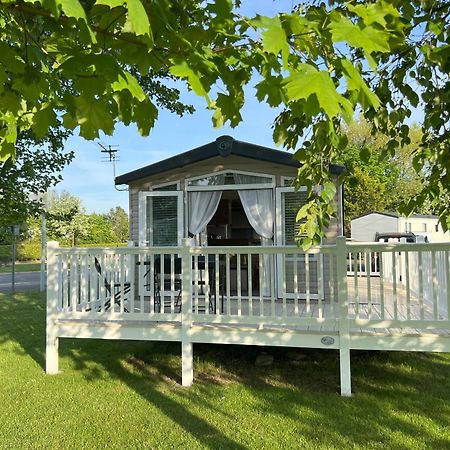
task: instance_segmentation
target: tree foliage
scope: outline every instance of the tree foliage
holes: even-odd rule
[[[411,142],[400,149],[392,156],[384,157],[383,152],[388,138],[381,134],[371,135],[371,125],[364,119],[360,118],[344,129],[349,141],[347,147],[337,152],[337,161],[347,168],[347,178],[344,188],[344,224],[346,235],[350,236],[350,223],[353,218],[366,213],[376,211],[385,211],[398,212],[404,204],[415,198],[423,190],[424,178],[423,174],[417,174],[412,166],[411,156],[421,144],[421,132],[417,125],[411,125],[409,136]],[[437,212],[428,207],[422,206],[416,212],[429,214]]]
[[[73,159],[73,153],[63,151],[64,143],[69,134],[62,126],[49,129],[46,135],[40,139],[36,139],[30,130],[23,131],[19,136],[16,145],[16,155],[14,159],[10,159],[0,166],[0,229],[14,224],[23,224],[29,216],[37,213],[41,209],[43,193],[62,179],[60,172]]]
[[[52,191],[47,195],[47,203],[46,210],[48,235],[50,238],[57,239],[65,243],[68,243],[73,246],[80,242],[83,238],[87,237],[89,232],[89,221],[81,202],[79,198],[70,194],[65,191],[59,193]]]
[[[330,1],[328,5],[319,1],[295,2],[291,13],[280,13],[273,17],[244,17],[238,12],[239,1],[223,0],[207,3],[192,0],[172,1],[108,0],[86,1],[42,0],[38,2],[0,2],[0,157],[7,158],[13,153],[18,131],[30,129],[39,137],[43,136],[61,115],[68,130],[80,126],[80,134],[88,139],[97,138],[99,130],[111,135],[117,121],[136,124],[142,134],[147,135],[157,119],[158,104],[145,89],[145,77],[162,74],[185,80],[194,92],[205,98],[216,127],[226,123],[236,126],[242,119],[240,111],[245,101],[244,86],[257,79],[255,94],[259,100],[283,109],[274,122],[274,141],[294,151],[302,165],[297,183],[307,187],[308,203],[298,214],[304,247],[317,243],[334,212],[331,200],[334,192],[328,168],[339,150],[347,146],[348,139],[341,126],[343,121],[350,123],[356,112],[371,122],[373,133],[381,133],[388,137],[381,156],[391,157],[410,140],[407,121],[415,107],[423,108],[422,144],[411,156],[415,170],[425,176],[421,193],[402,207],[407,213],[427,200],[437,208],[444,228],[450,227],[450,207],[439,203],[440,194],[448,192],[450,184],[448,134],[450,90],[449,85],[450,50],[448,22],[450,6],[446,0],[412,0]]]
[[[125,242],[129,239],[130,235],[129,228],[129,220],[128,215],[122,207],[118,206],[110,209],[108,213],[104,215],[110,226],[114,235],[114,242]]]
[[[61,192],[50,191],[46,197],[46,228],[47,240],[56,240],[65,245],[78,245],[124,243],[128,240],[129,235],[128,218],[127,214],[122,207],[111,208],[106,214],[95,213],[87,214],[81,200],[77,197],[65,191]],[[27,239],[33,242],[41,240],[42,223],[40,218],[29,216],[27,222],[22,239]]]

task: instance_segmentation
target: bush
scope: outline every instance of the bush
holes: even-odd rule
[[[16,261],[33,261],[40,260],[41,254],[41,243],[34,241],[25,241],[17,243],[16,254]],[[5,264],[11,262],[12,254],[12,245],[0,245],[0,264]],[[125,246],[128,244],[117,242],[112,243],[92,244],[81,244],[77,247],[120,247]],[[69,247],[69,245],[61,245],[61,247]]]
[[[39,260],[41,255],[41,250],[39,242],[24,241],[17,243],[16,252],[16,261],[32,261]],[[12,257],[12,245],[0,245],[0,263],[4,264],[10,262]]]
[[[17,247],[17,257],[16,257],[18,261],[33,261],[41,259],[41,243],[32,241],[25,241],[19,243]]]
[[[4,264],[9,262],[11,261],[11,257],[12,249],[11,245],[0,245],[0,264]]]

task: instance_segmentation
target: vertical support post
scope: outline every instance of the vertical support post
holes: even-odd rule
[[[56,318],[58,310],[58,296],[59,288],[58,283],[59,279],[57,254],[59,246],[59,242],[50,241],[47,245],[47,308],[46,331],[46,374],[58,374],[58,346],[59,340],[57,335]]]
[[[41,235],[41,250],[40,273],[40,292],[43,292],[45,289],[45,270],[46,254],[45,256],[46,250],[46,214],[44,210],[41,214],[41,226],[42,230]]]
[[[15,268],[16,262],[16,242],[17,238],[14,232],[13,238],[12,249],[12,261],[11,280],[11,292],[13,296],[15,293],[15,272],[16,266]]]
[[[340,374],[341,396],[351,396],[351,378],[350,355],[350,332],[348,316],[348,305],[347,274],[346,265],[347,253],[346,238],[343,236],[339,236],[336,241],[337,275],[339,314],[339,338],[340,360]]]
[[[181,344],[182,356],[182,386],[190,387],[193,382],[193,345],[190,339],[190,334],[192,323],[192,297],[191,293],[192,289],[191,266],[190,239],[182,239],[181,255],[182,261],[182,287],[181,326],[182,340]]]
[[[134,311],[135,291],[136,279],[135,275],[136,261],[136,255],[131,252],[127,256],[127,263],[126,261],[127,269],[127,278],[130,283],[129,302],[129,306],[130,310]],[[127,241],[127,248],[135,248],[134,241],[131,240]],[[145,311],[140,311],[143,312]]]

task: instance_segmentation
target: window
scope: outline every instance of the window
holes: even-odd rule
[[[149,191],[139,192],[139,211],[139,235],[140,245],[159,246],[174,246],[181,245],[181,240],[183,236],[183,193],[180,191],[155,192]]]
[[[225,190],[227,187],[233,189],[242,186],[248,186],[258,188],[272,188],[274,185],[274,176],[236,171],[223,171],[204,176],[191,178],[185,181],[188,190],[216,189]]]
[[[152,243],[153,246],[168,246],[177,245],[178,238],[177,217],[177,197],[147,197],[147,240]]]
[[[176,183],[172,184],[168,184],[162,185],[152,188],[153,191],[177,191],[178,189],[178,187]]]
[[[422,230],[423,232],[427,232],[427,223],[423,223],[422,226]]]
[[[307,195],[305,190],[301,190],[296,192],[282,192],[282,211],[284,212],[283,231],[282,229],[283,237],[283,245],[295,245],[295,237],[297,236],[300,224],[296,219],[299,208],[306,203]]]
[[[294,186],[295,178],[291,177],[281,177],[281,183],[283,187],[292,187]]]

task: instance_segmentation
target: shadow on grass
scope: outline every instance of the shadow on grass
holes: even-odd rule
[[[179,386],[181,368],[179,343],[78,340],[68,339],[61,342],[61,357],[69,360],[76,371],[89,380],[104,378],[106,374],[121,381],[189,433],[203,445],[213,448],[245,448],[227,427],[213,424],[205,419],[213,412],[231,426],[243,412],[251,410],[257,417],[280,417],[286,420],[286,433],[297,433],[310,442],[337,447],[359,446],[412,448],[418,439],[429,448],[450,448],[450,406],[448,402],[450,391],[450,358],[446,355],[422,353],[378,352],[361,351],[352,353],[352,378],[355,395],[351,400],[339,397],[339,372],[338,353],[330,350],[319,350],[247,347],[218,345],[195,345],[195,389],[184,389]],[[44,368],[45,328],[45,310],[43,298],[35,293],[18,295],[16,300],[0,295],[0,343],[11,340],[20,345],[22,355],[29,355]],[[227,410],[218,401],[214,387],[240,386],[252,400],[252,406],[242,405],[235,410]],[[262,350],[275,356],[271,367],[255,367],[255,359]]]
[[[0,344],[8,340],[14,340],[19,344],[21,349],[17,351],[22,354],[28,354],[44,371],[45,367],[45,315],[46,311],[45,294],[38,291],[26,291],[28,292],[17,293],[13,296],[10,294],[0,294]]]

